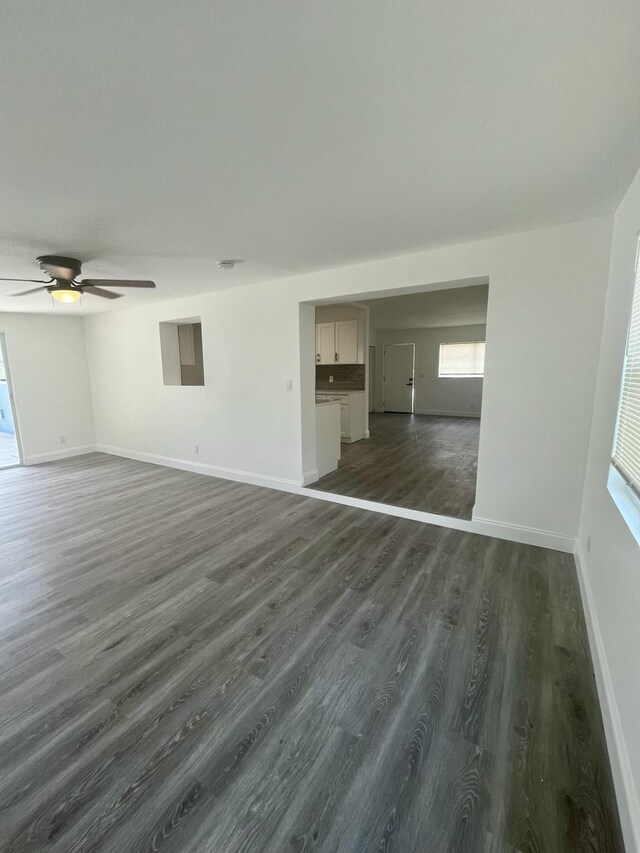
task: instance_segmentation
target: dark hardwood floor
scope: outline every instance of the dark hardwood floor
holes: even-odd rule
[[[371,438],[343,445],[338,470],[325,476],[308,487],[343,495],[470,520],[475,500],[480,420],[475,418],[442,417],[393,413],[372,413],[369,417]]]
[[[0,721],[0,848],[4,851],[183,851],[219,853],[398,851],[402,853],[550,853],[623,851],[573,559],[567,555],[340,506],[335,504],[96,454],[57,463],[0,471]]]

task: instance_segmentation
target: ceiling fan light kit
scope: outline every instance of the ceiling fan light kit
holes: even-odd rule
[[[72,257],[52,255],[44,255],[38,257],[36,261],[38,265],[45,274],[49,276],[49,281],[41,282],[29,279],[4,278],[0,280],[9,281],[28,281],[41,286],[13,294],[11,296],[22,296],[45,290],[57,301],[62,303],[71,304],[80,300],[81,296],[85,293],[109,299],[117,299],[124,295],[107,290],[102,286],[133,288],[156,288],[155,282],[148,280],[88,279],[76,280],[81,272],[81,261]]]
[[[82,293],[80,290],[74,289],[64,289],[60,287],[52,287],[47,289],[55,301],[66,303],[73,303],[81,299]]]

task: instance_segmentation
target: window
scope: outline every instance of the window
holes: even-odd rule
[[[640,266],[637,259],[634,291],[623,371],[622,384],[612,458],[613,465],[619,473],[634,497],[640,500]]]
[[[446,378],[469,378],[484,377],[485,342],[469,342],[467,343],[446,343],[440,344],[439,355],[439,367],[438,376]]]

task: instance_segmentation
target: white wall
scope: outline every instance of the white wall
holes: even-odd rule
[[[481,518],[573,537],[577,531],[594,389],[611,235],[610,217],[360,264],[141,308],[88,317],[85,322],[99,443],[131,451],[164,456],[298,484],[303,479],[302,446],[305,450],[305,471],[312,465],[314,436],[307,435],[314,425],[313,396],[305,391],[301,413],[300,377],[313,375],[315,345],[314,330],[305,312],[302,337],[300,302],[356,299],[441,287],[447,282],[490,277],[485,374],[476,511]],[[202,317],[206,386],[170,388],[162,384],[158,321],[195,315]],[[294,379],[294,392],[284,391],[287,378]],[[199,457],[193,454],[193,443],[201,445]]]
[[[1,313],[0,318],[0,332],[4,332],[15,401],[15,412],[22,443],[25,463],[45,461],[92,448],[95,442],[95,433],[86,354],[83,320],[79,317],[10,313]],[[63,444],[60,439],[63,435],[67,441]]]
[[[585,604],[592,618],[592,646],[598,664],[599,685],[628,853],[640,849],[640,659],[640,549],[607,490],[607,483],[634,280],[634,270],[640,225],[640,172],[616,213],[602,342],[577,554],[582,573]],[[591,540],[590,552],[587,546],[588,536]]]
[[[299,344],[300,315],[298,301],[283,296],[269,286],[243,288],[159,303],[155,305],[85,318],[98,444],[223,469],[220,473],[245,472],[297,484],[301,477],[300,349]],[[164,386],[162,374],[159,322],[198,315],[202,325],[205,386]],[[311,314],[310,337],[310,404],[314,407],[315,367],[315,328]],[[315,417],[309,421],[314,433],[308,453],[315,453]],[[294,392],[285,391],[286,379],[293,379]]]
[[[418,414],[437,414],[479,417],[481,412],[483,378],[438,378],[440,343],[484,341],[486,337],[486,325],[469,325],[465,326],[406,330],[381,330],[376,332],[376,365],[380,367],[376,372],[376,411],[383,411],[382,353],[384,344],[415,343],[414,412]]]

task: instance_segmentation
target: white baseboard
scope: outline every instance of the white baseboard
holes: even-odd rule
[[[319,469],[313,469],[304,473],[303,476],[302,485],[305,486],[317,481],[320,477]]]
[[[60,460],[66,458],[87,454],[96,451],[96,445],[84,445],[82,446],[66,447],[62,449],[45,453],[25,455],[23,461],[25,465],[31,465]]]
[[[98,444],[94,447],[97,451],[138,461],[146,462],[196,473],[280,490],[299,492],[301,485],[299,481],[280,478],[234,469],[227,468],[149,453],[125,449],[108,445]]]
[[[480,412],[461,411],[449,410],[421,409],[414,409],[414,414],[438,416],[466,417],[471,418],[480,418]]]
[[[578,544],[575,551],[575,558],[596,681],[619,812],[620,820],[626,849],[626,853],[640,853],[640,803],[634,782],[609,668],[590,583],[585,567],[585,559]]]
[[[532,545],[573,554],[575,549],[576,539],[574,535],[558,533],[553,531],[548,531],[532,527],[506,523],[473,515],[472,520],[474,527],[474,532],[524,544]]]

